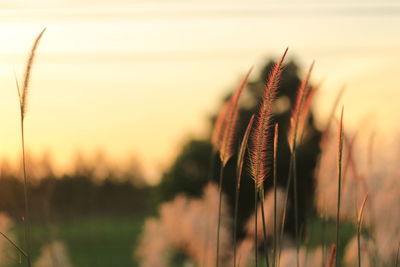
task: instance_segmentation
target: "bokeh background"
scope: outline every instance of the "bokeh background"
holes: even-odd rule
[[[76,266],[129,266],[133,264],[132,253],[145,216],[156,213],[158,204],[175,196],[177,192],[200,193],[180,184],[168,183],[169,176],[179,177],[177,171],[185,156],[194,156],[201,166],[208,166],[208,140],[216,112],[250,67],[255,66],[250,78],[254,88],[262,81],[265,68],[271,60],[275,60],[289,47],[288,61],[295,65],[293,74],[302,77],[311,63],[315,60],[312,84],[322,84],[313,104],[313,126],[317,131],[322,129],[335,98],[342,87],[346,88],[341,102],[345,107],[345,128],[351,133],[362,127],[364,133],[359,138],[363,144],[373,133],[381,144],[376,150],[394,154],[393,142],[398,136],[398,113],[400,54],[400,4],[396,1],[255,1],[111,1],[93,0],[89,1],[3,0],[0,4],[0,109],[1,209],[13,218],[17,233],[23,212],[22,185],[17,178],[20,174],[20,156],[19,109],[15,78],[22,79],[25,63],[34,38],[43,28],[47,29],[38,49],[32,76],[26,125],[29,176],[32,181],[33,218],[37,222],[34,241],[41,245],[56,236],[64,239]]]

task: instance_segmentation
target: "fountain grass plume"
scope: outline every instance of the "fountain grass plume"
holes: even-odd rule
[[[289,192],[290,189],[292,176],[293,176],[294,190],[293,189],[294,197],[295,223],[296,251],[296,262],[299,267],[299,249],[298,226],[298,216],[297,193],[297,173],[295,161],[296,159],[295,155],[297,138],[299,131],[299,124],[301,127],[301,134],[304,127],[305,121],[308,117],[308,113],[311,105],[312,100],[318,87],[311,87],[308,85],[314,65],[314,61],[310,67],[305,77],[302,81],[298,89],[294,107],[291,115],[290,122],[290,126],[288,134],[288,141],[291,154],[290,159],[286,189],[286,195],[282,222],[281,235],[282,238],[286,218],[286,214],[288,202]]]
[[[249,139],[254,120],[255,115],[252,115],[250,119],[244,135],[241,143],[238,155],[237,164],[236,174],[238,178],[236,187],[239,189],[240,188],[241,176],[244,162],[244,158],[248,143],[248,139]]]
[[[316,85],[318,86],[309,86],[309,89],[304,101],[303,107],[303,111],[300,114],[298,129],[298,133],[300,133],[299,140],[302,141],[305,132],[304,129],[310,115],[310,110],[315,96],[321,86],[321,84]]]
[[[27,97],[29,90],[31,72],[35,57],[37,48],[40,41],[46,29],[45,27],[39,34],[36,38],[32,47],[30,51],[30,56],[29,54],[28,60],[26,64],[24,78],[22,86],[22,88],[18,88],[19,100],[20,101],[21,115],[22,119],[25,117],[26,113],[27,101]]]
[[[339,256],[339,240],[340,232],[339,234],[340,228],[340,212],[341,196],[341,192],[342,182],[341,184],[342,176],[342,163],[343,141],[343,131],[344,133],[343,126],[343,117],[344,107],[342,107],[339,125],[339,129],[338,150],[338,193],[337,206],[336,227],[336,249],[338,250],[336,254],[336,266],[338,266]]]
[[[234,216],[233,227],[234,261],[234,266],[236,266],[236,257],[237,231],[237,227],[238,207],[240,190],[241,178],[244,160],[245,153],[247,148],[248,141],[253,123],[254,119],[254,115],[252,115],[248,124],[244,135],[240,145],[237,161],[236,177],[237,181],[235,192],[235,197]]]
[[[219,265],[219,238],[221,215],[222,194],[223,180],[223,171],[225,166],[234,153],[235,149],[234,145],[236,137],[236,133],[238,125],[239,103],[240,97],[243,91],[247,84],[249,75],[250,75],[252,68],[251,68],[242,80],[239,86],[229,100],[225,110],[219,119],[220,121],[219,131],[214,135],[218,137],[217,149],[219,146],[219,154],[221,162],[219,180],[219,198],[218,221],[217,232],[216,265],[218,267]]]
[[[271,131],[273,110],[273,104],[276,98],[277,92],[283,69],[283,63],[288,50],[287,48],[279,61],[275,65],[269,75],[260,106],[256,116],[253,131],[250,140],[250,173],[255,184],[255,211],[257,214],[257,194],[260,194],[263,202],[263,184],[265,179],[270,173],[270,168],[266,165],[271,161],[273,156],[271,152],[273,150],[271,144],[273,136],[273,132]],[[266,236],[265,221],[264,215],[262,213],[264,237]],[[268,253],[265,251],[266,262],[268,267]],[[257,224],[257,218],[254,223]],[[258,228],[256,224],[254,228]],[[265,239],[263,243],[267,243]]]
[[[278,86],[283,68],[283,62],[288,50],[287,48],[280,60],[276,63],[271,72],[268,79],[257,115],[256,114],[252,135],[250,139],[250,173],[259,190],[263,185],[264,180],[268,175],[270,171],[266,164],[271,161],[271,150],[272,133],[270,130],[272,122],[272,117],[273,103],[276,98]]]
[[[215,152],[217,152],[220,150],[223,138],[224,129],[226,126],[226,115],[230,107],[230,101],[226,101],[221,108],[216,118],[216,119],[211,137],[211,143]]]
[[[315,94],[314,90],[311,90],[312,88],[308,86],[309,81],[312,71],[314,65],[314,61],[310,67],[305,77],[302,81],[298,90],[295,105],[293,109],[290,121],[291,126],[289,130],[288,137],[288,142],[292,153],[294,152],[296,145],[298,130],[300,123],[300,117],[306,118],[304,107],[305,108],[309,109],[312,99]],[[307,103],[307,105],[304,104]]]
[[[230,104],[225,115],[226,121],[225,127],[221,129],[223,133],[222,142],[220,152],[220,156],[222,164],[225,166],[230,158],[233,156],[235,149],[235,144],[237,133],[238,122],[239,112],[239,100],[244,88],[247,86],[248,78],[253,68],[250,69],[246,75],[242,80],[239,86],[229,100]]]
[[[27,97],[29,90],[30,80],[32,68],[34,61],[38,45],[46,29],[45,27],[39,34],[36,38],[31,49],[30,54],[28,60],[26,64],[24,78],[21,89],[16,81],[19,99],[20,107],[20,114],[21,134],[22,156],[23,173],[24,183],[24,194],[25,214],[24,218],[25,231],[26,254],[27,262],[28,267],[31,267],[31,251],[30,220],[29,195],[28,192],[28,181],[26,168],[25,155],[25,149],[24,126],[24,121],[26,113],[27,103]]]

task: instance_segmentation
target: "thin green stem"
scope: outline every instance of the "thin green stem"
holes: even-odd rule
[[[357,249],[358,253],[358,267],[361,267],[361,249],[360,234],[360,229],[361,228],[357,227],[357,245],[358,251]]]
[[[257,206],[258,202],[257,191],[257,185],[255,181],[254,196],[254,201],[255,219],[255,232],[254,241],[255,259],[255,267],[259,266],[258,265],[258,241],[257,234],[258,236],[257,222],[258,218],[257,217]]]
[[[340,121],[339,130],[339,137],[338,158],[338,193],[337,202],[336,231],[336,259],[335,263],[336,267],[340,266],[339,265],[339,248],[340,224],[340,211],[341,197],[342,175],[342,160],[343,138],[343,106],[342,108]]]
[[[339,258],[338,256],[339,252],[339,245],[340,227],[340,211],[341,187],[341,171],[339,171],[338,184],[338,198],[337,205],[336,228],[336,245],[337,249],[336,258],[336,266],[338,266],[338,262]]]
[[[235,193],[235,205],[234,212],[233,231],[233,235],[234,253],[234,262],[233,266],[236,267],[236,255],[237,237],[237,228],[238,210],[239,197],[240,187],[238,186],[236,186]],[[238,181],[240,179],[239,175],[236,177]]]
[[[299,239],[298,220],[298,195],[297,178],[296,161],[295,150],[294,150],[292,155],[293,163],[293,178],[294,184],[293,182],[294,202],[295,222],[295,230],[296,248],[296,266],[299,267]]]
[[[25,152],[24,131],[24,117],[22,107],[21,109],[21,133],[22,155],[23,174],[24,182],[24,202],[25,206],[24,231],[24,235],[26,247],[26,255],[27,263],[28,267],[31,267],[31,245],[30,240],[31,242],[30,229],[30,211],[29,202],[28,185],[26,167]]]
[[[206,228],[204,234],[205,235],[203,247],[203,257],[201,266],[204,266],[205,263],[208,255],[207,254],[207,248],[209,241],[209,227],[210,229],[209,221],[208,217],[211,215],[207,212],[206,224]],[[213,177],[214,173],[215,162],[217,154],[215,150],[213,149],[212,149],[210,154],[210,158],[208,174],[208,182],[211,182]]]
[[[293,167],[293,164],[292,157],[290,157],[289,168],[287,181],[285,193],[285,198],[283,207],[282,220],[281,227],[281,231],[280,235],[279,240],[282,240],[283,238],[284,228],[285,230],[286,215],[288,207],[288,201],[289,193],[291,185],[291,180],[292,175],[291,175]],[[280,265],[281,247],[280,245],[279,249],[278,258],[278,266]]]
[[[264,252],[265,256],[266,266],[269,267],[269,261],[267,243],[267,237],[266,230],[267,232],[266,225],[265,215],[264,206],[264,189],[261,187],[259,191],[260,195],[261,210],[263,229],[263,233],[264,241],[263,239],[264,248]]]
[[[17,245],[16,244],[15,242],[14,242],[2,232],[0,230],[0,234],[13,246],[24,256],[27,257],[27,256],[26,252]]]
[[[276,266],[277,238],[277,213],[277,177],[276,158],[276,150],[275,152],[273,170],[273,176],[274,204],[274,219],[273,232],[274,230],[273,239],[273,265],[274,267]]]
[[[218,216],[217,235],[217,239],[216,262],[216,267],[220,266],[219,265],[219,251],[220,231],[222,206],[222,192],[223,178],[223,174],[224,166],[221,162],[220,170],[219,185],[219,197]]]
[[[321,263],[321,267],[323,267],[326,261],[326,224],[327,224],[325,215],[324,214],[322,221],[321,240],[322,238],[322,252],[323,250],[322,259],[323,259]]]

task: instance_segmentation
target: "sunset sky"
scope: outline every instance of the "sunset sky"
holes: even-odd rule
[[[36,156],[50,150],[58,167],[65,169],[77,151],[88,154],[101,150],[105,151],[114,162],[134,154],[142,163],[150,181],[155,181],[160,172],[168,165],[182,143],[190,136],[204,136],[208,128],[208,117],[215,111],[226,92],[233,87],[250,66],[255,65],[254,77],[268,57],[278,57],[289,45],[289,58],[294,58],[305,68],[315,59],[314,81],[324,80],[324,84],[316,99],[317,118],[322,122],[340,87],[347,86],[343,100],[346,126],[350,130],[358,128],[361,124],[370,129],[374,128],[382,136],[397,135],[399,130],[400,68],[400,5],[395,1],[325,1],[321,4],[317,1],[165,1],[91,0],[87,1],[47,0],[2,0],[0,6],[0,157],[16,159],[20,152],[18,101],[14,78],[14,70],[21,80],[24,64],[35,36],[46,26],[47,30],[40,44],[33,72],[26,123],[27,148]]]

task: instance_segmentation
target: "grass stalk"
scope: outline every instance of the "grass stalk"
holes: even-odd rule
[[[238,210],[239,196],[240,188],[236,187],[235,194],[235,201],[234,205],[235,205],[234,209],[234,213],[233,230],[233,246],[234,252],[233,250],[234,256],[233,254],[234,262],[233,266],[236,267],[236,255],[237,247],[236,249],[237,243],[237,226]],[[237,180],[241,179],[239,178],[241,177],[237,176]]]
[[[296,252],[296,266],[299,267],[299,246],[300,246],[299,242],[298,216],[298,199],[297,180],[296,160],[296,156],[295,151],[293,151],[292,158],[293,162],[292,167],[293,165],[293,182],[294,202],[295,222],[295,232]]]
[[[342,108],[339,127],[338,154],[338,191],[337,206],[336,227],[336,257],[335,266],[337,267],[339,263],[338,264],[339,258],[339,250],[340,222],[340,213],[341,195],[341,191],[342,169],[342,161],[343,139],[343,113],[344,109],[342,106]]]
[[[265,179],[269,176],[272,170],[266,163],[273,159],[272,147],[273,137],[273,132],[269,129],[273,126],[272,121],[273,112],[272,107],[276,97],[283,66],[282,65],[288,50],[286,49],[280,60],[275,64],[270,73],[268,79],[255,121],[255,125],[251,140],[251,148],[250,152],[251,158],[250,172],[255,184],[255,209],[257,212],[257,192],[263,188]],[[255,223],[257,223],[257,219],[255,219]]]
[[[218,124],[215,130],[215,134],[212,135],[217,137],[212,139],[216,140],[215,144],[215,148],[218,150],[221,162],[220,177],[220,188],[219,205],[218,218],[217,241],[217,262],[216,266],[219,266],[219,236],[220,232],[221,210],[222,192],[223,174],[223,170],[230,158],[234,155],[236,135],[236,131],[238,126],[239,108],[239,102],[242,91],[246,87],[249,75],[250,75],[252,68],[251,68],[241,82],[239,86],[223,108],[223,111],[217,120]]]
[[[216,258],[216,267],[220,266],[219,265],[219,252],[220,234],[221,219],[222,207],[222,194],[223,178],[223,174],[224,166],[221,162],[219,178],[219,198],[218,215],[217,234],[217,239]]]
[[[7,235],[0,231],[0,234],[15,248],[24,256],[27,257],[27,256],[26,252],[22,249],[14,242],[10,239]]]
[[[23,176],[24,186],[24,214],[24,236],[26,247],[26,254],[27,263],[28,267],[31,267],[31,248],[30,217],[29,195],[28,188],[29,184],[27,175],[25,155],[25,142],[24,121],[26,113],[27,103],[27,98],[30,81],[30,77],[32,68],[34,62],[36,50],[38,46],[39,42],[45,32],[44,28],[36,38],[30,51],[30,55],[26,64],[24,78],[22,88],[19,87],[17,79],[16,82],[19,97],[20,109],[20,125],[21,135],[22,157]]]
[[[327,266],[329,267],[333,267],[337,261],[337,248],[335,244],[332,244],[330,254],[329,260]]]
[[[302,133],[305,121],[304,121],[307,117],[308,111],[310,107],[312,99],[316,91],[308,85],[311,74],[314,65],[314,61],[310,67],[305,77],[302,81],[298,90],[296,99],[295,103],[290,120],[291,126],[288,133],[288,140],[291,154],[290,159],[289,175],[288,179],[287,188],[287,194],[290,193],[289,192],[291,175],[293,175],[293,188],[294,200],[295,222],[296,255],[296,266],[299,267],[299,246],[298,223],[298,207],[297,176],[296,165],[295,163],[296,157],[295,157],[297,141],[297,136],[302,136]],[[287,204],[287,200],[286,201],[285,207]],[[288,194],[286,197],[286,199],[288,198]],[[300,130],[300,134],[298,133]]]
[[[237,162],[236,177],[235,199],[233,229],[233,233],[234,255],[234,267],[236,267],[236,261],[237,231],[238,209],[239,200],[240,194],[240,188],[242,171],[244,162],[244,158],[247,147],[248,141],[252,127],[254,119],[254,115],[252,115],[248,124],[244,135],[240,145]]]
[[[361,267],[361,235],[362,221],[363,213],[367,199],[368,199],[368,194],[366,194],[362,203],[361,207],[360,207],[357,219],[357,235],[358,261],[358,267]]]
[[[274,211],[273,236],[273,267],[277,266],[276,265],[277,245],[277,215],[277,156],[278,136],[278,125],[276,122],[274,130],[274,136],[273,167],[273,179],[274,209],[273,213]]]
[[[30,209],[29,200],[28,185],[28,181],[26,169],[25,151],[24,130],[24,117],[22,111],[21,114],[21,121],[20,119],[21,127],[21,133],[22,155],[23,174],[24,182],[24,203],[25,207],[24,226],[24,236],[26,247],[26,251],[27,251],[26,255],[27,263],[28,267],[32,266],[31,265],[31,247],[30,218]]]
[[[210,226],[209,223],[208,216],[210,216],[208,212],[207,214],[206,225],[205,233],[204,231],[205,237],[203,247],[203,252],[204,252],[201,266],[204,266],[205,263],[208,255],[207,254],[207,248],[209,241],[209,234],[208,234]],[[209,161],[210,160],[208,167],[209,165],[208,176],[208,182],[211,182],[213,178],[214,174],[215,162],[217,157],[217,153],[213,148],[210,153]]]
[[[288,174],[287,182],[285,192],[285,197],[283,206],[282,219],[281,226],[281,230],[279,238],[281,240],[283,239],[283,235],[285,226],[286,217],[288,206],[288,201],[289,193],[291,185],[291,180],[292,175],[291,175],[293,167],[293,162],[291,156],[290,158]],[[280,265],[281,247],[280,245],[278,255],[278,266]]]
[[[257,190],[257,184],[255,181],[254,196],[254,205],[255,215],[255,219],[254,223],[255,223],[254,245],[255,255],[255,267],[259,266],[258,265],[258,231],[257,227],[258,215],[257,217],[258,213],[257,207],[258,201]]]
[[[266,225],[265,215],[264,206],[264,198],[265,200],[264,194],[264,190],[262,186],[259,190],[261,207],[262,224],[263,228],[263,235],[264,241],[263,239],[264,248],[264,252],[265,256],[266,266],[269,267],[269,260],[267,242],[267,235],[266,230],[267,232]]]
[[[327,223],[326,216],[324,213],[322,220],[321,238],[322,244],[322,265],[321,267],[323,266],[325,261],[326,261],[326,245],[327,247],[326,240],[326,229]]]

